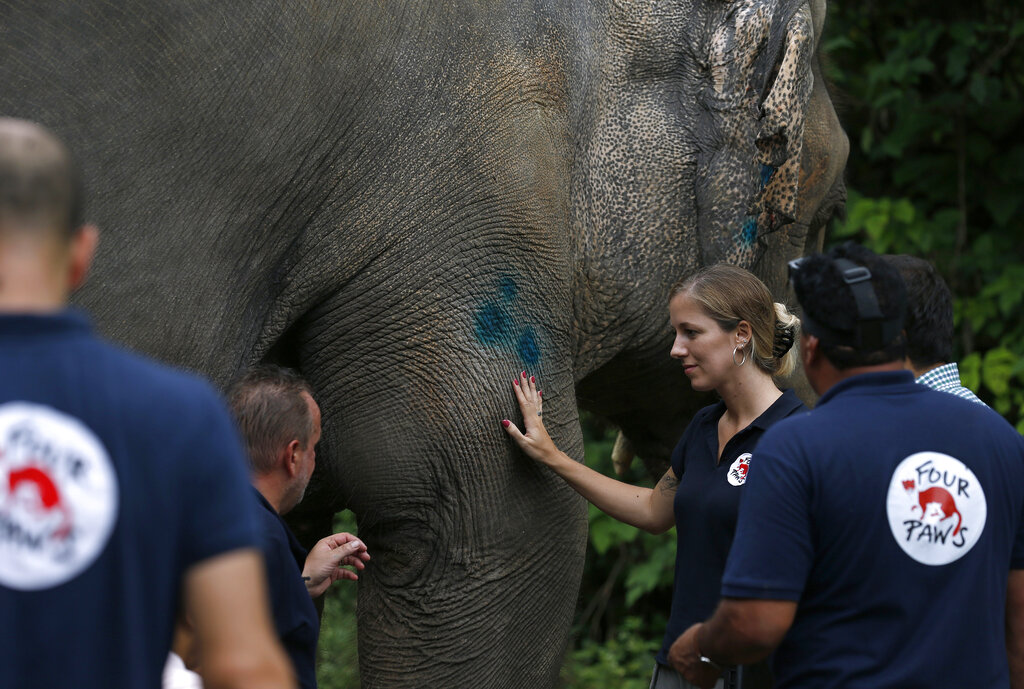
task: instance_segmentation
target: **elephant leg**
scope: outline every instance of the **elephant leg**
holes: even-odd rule
[[[350,297],[333,298],[305,319],[299,365],[312,382],[324,415],[315,491],[311,507],[352,508],[372,559],[360,576],[358,603],[359,652],[363,687],[518,687],[555,685],[577,597],[586,544],[586,504],[554,474],[518,453],[499,424],[502,418],[518,419],[511,378],[526,367],[544,383],[546,421],[558,443],[573,456],[582,457],[582,443],[568,358],[568,339],[543,322],[502,331],[502,309],[527,302],[525,297],[512,297],[497,284],[494,300],[481,299],[473,311],[446,311],[427,297],[415,296],[371,316],[366,313],[350,321],[337,314]]]

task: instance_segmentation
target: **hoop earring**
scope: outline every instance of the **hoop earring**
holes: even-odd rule
[[[734,349],[732,357],[733,361],[736,366],[742,366],[745,362],[747,358],[747,354],[744,348],[746,343],[742,345],[737,345]],[[737,351],[742,351],[742,357],[740,361],[736,361],[736,356]]]

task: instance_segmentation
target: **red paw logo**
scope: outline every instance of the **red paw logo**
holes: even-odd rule
[[[58,585],[76,576],[95,561],[105,546],[113,529],[118,507],[118,485],[108,454],[99,439],[78,420],[46,406],[15,402],[0,405],[0,584],[19,590],[38,590]]]
[[[751,453],[743,453],[731,464],[728,474],[728,480],[731,485],[736,486],[743,485],[746,481],[752,456]]]
[[[974,473],[958,459],[938,452],[920,452],[905,458],[896,469],[891,480],[887,501],[887,513],[893,536],[904,552],[917,561],[929,565],[944,565],[959,559],[973,547],[983,531],[987,516],[987,505],[984,490]]]

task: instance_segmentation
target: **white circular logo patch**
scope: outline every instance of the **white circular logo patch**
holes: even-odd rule
[[[977,542],[984,528],[987,515],[987,504],[983,489],[973,472],[956,458],[938,452],[921,452],[909,456],[900,463],[893,475],[887,496],[887,513],[893,536],[902,549],[913,559],[926,565],[946,565],[965,555]]]
[[[111,536],[118,508],[118,484],[109,456],[98,438],[78,420],[48,407],[19,402],[0,405],[0,585],[21,590],[45,589],[64,583],[80,573],[97,558]]]
[[[751,453],[743,453],[734,461],[729,470],[728,475],[728,480],[731,485],[735,486],[739,486],[745,483],[749,469],[750,461],[752,457]]]

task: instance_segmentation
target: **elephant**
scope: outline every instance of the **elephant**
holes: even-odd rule
[[[584,559],[587,525],[583,499],[513,449],[498,422],[513,415],[512,376],[526,369],[543,381],[546,425],[561,448],[582,461],[581,406],[614,423],[643,462],[662,467],[688,418],[706,399],[693,393],[668,355],[671,338],[665,307],[669,285],[699,265],[725,260],[751,268],[781,296],[786,261],[821,246],[824,223],[843,202],[847,142],[821,75],[816,53],[826,10],[824,0],[421,0],[334,0],[222,2],[178,0],[114,3],[103,0],[0,0],[0,114],[39,121],[66,140],[81,162],[87,217],[102,228],[93,277],[76,297],[102,335],[223,384],[244,367],[266,360],[297,368],[314,386],[324,416],[318,466],[302,511],[304,523],[326,528],[336,510],[351,508],[373,557],[358,586],[360,676],[365,687],[553,687],[564,655]]]

